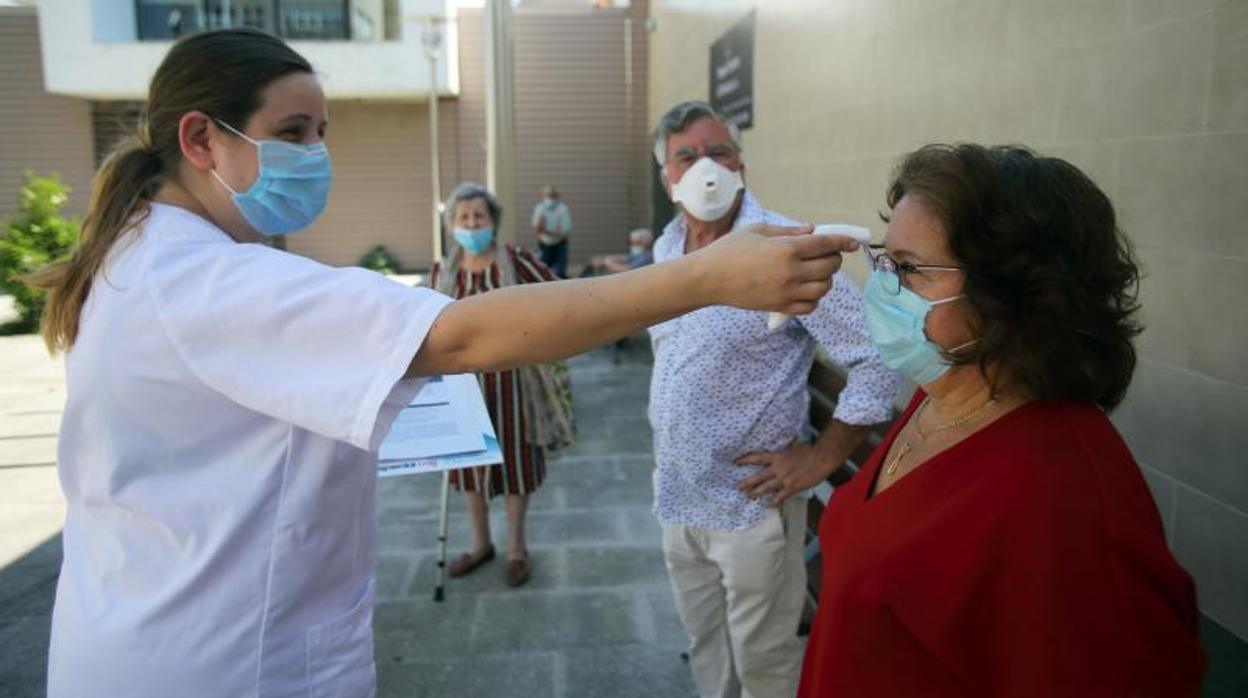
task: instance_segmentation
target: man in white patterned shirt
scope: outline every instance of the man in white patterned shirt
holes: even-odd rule
[[[792,318],[774,332],[768,331],[766,314],[723,307],[707,308],[650,328],[655,357],[649,408],[656,458],[654,511],[663,527],[663,548],[678,612],[691,639],[690,663],[696,685],[703,698],[790,698],[796,692],[802,649],[796,634],[804,603],[806,578],[803,554],[807,489],[832,473],[865,437],[870,425],[889,420],[900,379],[881,364],[866,329],[859,291],[839,273],[832,289],[811,315]],[[681,202],[681,213],[667,226],[654,251],[656,263],[696,251],[734,229],[748,224],[797,225],[793,221],[764,209],[739,178],[745,170],[736,126],[704,102],[685,102],[668,111],[655,131],[655,152],[669,196]],[[812,445],[800,440],[808,413],[806,382],[818,345],[848,374],[832,423]],[[733,198],[699,200],[697,192],[717,189]],[[681,186],[682,178],[693,168],[690,181]]]

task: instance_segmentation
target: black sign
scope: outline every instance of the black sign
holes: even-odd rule
[[[710,52],[710,103],[725,114],[741,129],[750,128],[753,124],[754,113],[753,90],[753,65],[755,22],[756,11],[752,11],[712,44]]]

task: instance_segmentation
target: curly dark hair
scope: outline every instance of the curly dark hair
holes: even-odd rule
[[[997,392],[1007,389],[1037,400],[1070,399],[1092,402],[1108,412],[1122,400],[1134,371],[1137,356],[1132,339],[1143,330],[1137,319],[1139,274],[1130,243],[1118,228],[1113,204],[1089,177],[1065,160],[1038,155],[1025,147],[931,144],[907,155],[897,167],[886,199],[891,209],[907,194],[915,196],[941,219],[952,254],[965,269],[964,289],[978,341],[967,350],[948,357],[955,365],[977,364]]]

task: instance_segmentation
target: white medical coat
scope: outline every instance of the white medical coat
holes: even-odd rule
[[[182,208],[155,204],[147,220],[121,240],[92,285],[74,345],[67,355],[67,401],[59,442],[59,474],[68,505],[63,537],[64,557],[53,615],[48,695],[126,697],[367,696],[375,690],[371,624],[376,544],[376,449],[396,414],[420,385],[401,378],[447,298],[428,290],[407,288],[363,269],[337,269],[260,245],[235,243],[219,228]]]

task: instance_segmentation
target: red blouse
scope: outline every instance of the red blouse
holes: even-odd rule
[[[1195,585],[1169,552],[1154,501],[1128,449],[1107,417],[1093,406],[1069,402],[1027,404],[938,455],[877,496],[868,495],[890,444],[923,398],[921,391],[861,472],[835,493],[819,524],[823,561],[819,606],[805,655],[799,697],[946,696],[1198,696],[1205,658],[1197,638]]]

